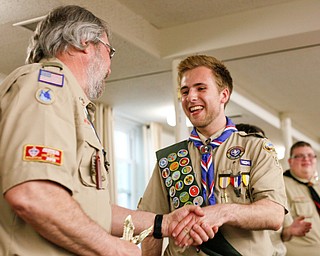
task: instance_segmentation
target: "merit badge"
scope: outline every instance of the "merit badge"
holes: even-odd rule
[[[172,179],[175,181],[179,179],[181,175],[180,171],[175,171],[172,175]]]
[[[179,163],[178,162],[175,162],[171,163],[169,168],[170,168],[171,171],[174,171],[178,169],[179,167]]]
[[[173,182],[171,177],[168,177],[165,181],[166,187],[170,187],[171,186]]]
[[[227,158],[232,159],[230,160],[234,160],[240,158],[244,153],[244,148],[243,148],[239,146],[234,146],[236,147],[232,147],[229,149],[228,150],[226,154]]]
[[[194,198],[193,203],[194,205],[201,206],[203,204],[203,200],[204,201],[202,196],[196,196],[198,197]]]
[[[194,176],[190,174],[188,175],[184,178],[184,184],[188,185],[192,184],[194,180]]]
[[[65,75],[56,73],[46,70],[40,69],[39,74],[38,81],[41,82],[42,82],[56,86],[63,87],[64,81],[64,76]]]
[[[161,168],[165,168],[167,166],[168,162],[167,158],[161,158],[159,161],[159,167]]]
[[[189,190],[189,194],[193,197],[195,197],[199,194],[200,190],[198,186],[194,185],[190,187]]]
[[[169,193],[170,197],[174,197],[176,193],[176,191],[173,185],[171,188],[170,186]]]
[[[172,162],[176,160],[177,156],[177,154],[176,153],[173,153],[169,154],[169,156],[167,158],[169,162]]]
[[[162,176],[163,178],[167,178],[169,176],[170,172],[171,171],[167,168],[166,168],[162,170]]]
[[[39,162],[44,162],[53,164],[58,165],[62,165],[62,158],[63,154],[62,150],[57,149],[49,147],[37,145],[26,145],[24,148],[23,159],[24,161]]]
[[[188,193],[184,191],[185,192],[182,192],[179,196],[180,201],[183,203],[187,202],[189,199],[190,198]]]
[[[35,96],[36,98],[40,103],[48,105],[48,104],[52,104],[54,100],[55,99],[54,94],[52,90],[48,88],[41,88],[43,89],[38,89]]]
[[[178,198],[179,197],[175,197],[171,200],[173,200],[173,204],[175,208],[178,208],[179,206],[180,202]]]
[[[184,156],[188,155],[188,151],[186,149],[183,149],[179,150],[177,154],[178,154],[179,157],[186,157]]]
[[[175,189],[178,191],[182,190],[184,186],[183,182],[180,180],[175,184]]]
[[[192,171],[192,167],[190,166],[186,166],[184,167],[183,167],[181,172],[184,174],[187,174],[191,172]]]
[[[181,158],[179,162],[180,166],[186,166],[189,162],[190,161],[189,158]]]

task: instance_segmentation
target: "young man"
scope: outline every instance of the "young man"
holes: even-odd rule
[[[53,10],[37,27],[30,46],[26,65],[12,72],[0,86],[0,189],[3,195],[0,199],[0,255],[95,255],[126,256],[141,255],[140,250],[135,244],[119,239],[123,231],[123,224],[126,217],[131,213],[137,234],[153,225],[155,213],[131,211],[111,204],[108,185],[109,180],[108,169],[104,151],[92,124],[95,107],[92,101],[100,96],[104,89],[104,80],[111,72],[111,59],[115,52],[108,39],[108,30],[104,22],[85,9],[78,6],[65,6]],[[195,207],[185,208],[163,217],[162,226],[159,220],[153,232],[169,235],[177,224],[193,225],[202,215],[202,209]],[[198,232],[194,237],[199,243],[213,236],[213,231],[208,227],[194,225]]]
[[[185,59],[178,65],[178,76],[183,110],[194,126],[189,139],[157,152],[158,162],[138,208],[159,214],[168,213],[189,204],[201,205],[206,215],[202,220],[219,230],[215,237],[200,247],[201,251],[197,254],[199,249],[195,247],[185,247],[185,242],[190,240],[191,228],[187,225],[178,237],[183,237],[182,243],[176,243],[170,239],[169,244],[165,251],[165,255],[227,255],[244,255],[248,256],[267,255],[272,255],[273,248],[267,229],[276,230],[280,228],[284,217],[286,200],[282,175],[282,169],[279,163],[273,146],[270,141],[254,134],[247,135],[236,132],[236,128],[230,119],[225,116],[225,109],[233,89],[232,79],[228,70],[222,63],[213,57],[202,55],[195,55]],[[143,255],[161,255],[162,241],[151,238],[147,238],[143,244]]]
[[[319,255],[320,247],[320,188],[320,184],[316,178],[317,157],[313,149],[309,143],[303,141],[299,141],[292,145],[290,152],[290,157],[288,161],[290,167],[291,168],[284,173],[284,178],[290,211],[293,217],[304,217],[306,221],[312,222],[312,230],[304,236],[298,237],[294,237],[289,241],[285,243],[287,250],[287,255],[290,256],[303,255],[314,256]]]

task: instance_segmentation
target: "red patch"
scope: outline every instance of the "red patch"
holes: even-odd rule
[[[62,150],[57,149],[45,146],[35,145],[27,145],[24,147],[23,160],[27,161],[40,162],[44,162],[53,164],[58,165],[62,165],[62,158],[63,154]]]

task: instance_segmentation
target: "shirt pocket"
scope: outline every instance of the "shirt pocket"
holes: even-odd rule
[[[98,167],[101,175],[99,179],[101,185],[100,189],[107,189],[107,172],[104,166],[104,158],[103,149],[97,137],[92,130],[88,130],[85,134],[85,137],[82,157],[81,162],[79,169],[79,176],[81,183],[85,186],[90,187],[94,187],[98,188],[97,183],[97,173]],[[99,160],[96,159],[99,158]]]
[[[312,217],[313,213],[313,202],[309,200],[306,198],[295,198],[292,200],[292,204],[291,208],[295,216],[305,216],[306,218],[311,217]]]

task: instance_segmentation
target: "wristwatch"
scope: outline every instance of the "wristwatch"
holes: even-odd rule
[[[156,215],[154,221],[154,226],[153,237],[157,239],[163,239],[161,230],[162,226],[163,215],[159,214],[160,215]]]

